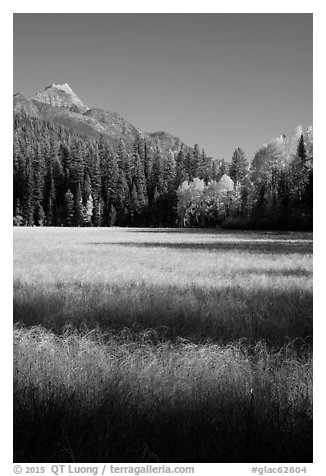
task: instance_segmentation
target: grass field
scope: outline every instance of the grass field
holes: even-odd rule
[[[312,234],[288,233],[219,232],[207,230],[15,228],[14,237],[14,461],[43,462],[306,462],[312,461]]]

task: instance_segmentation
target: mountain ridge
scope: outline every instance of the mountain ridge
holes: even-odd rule
[[[180,150],[182,142],[180,138],[170,133],[164,131],[144,132],[122,117],[119,113],[100,108],[90,107],[84,104],[84,103],[73,90],[68,83],[59,84],[51,83],[42,92],[37,92],[32,96],[18,92],[13,95],[13,107],[14,113],[20,113],[61,124],[80,134],[96,138],[101,134],[106,135],[115,147],[122,138],[127,147],[131,148],[137,136],[145,137],[153,147],[158,144],[162,152],[176,152]],[[191,149],[188,145],[184,145],[186,151]]]

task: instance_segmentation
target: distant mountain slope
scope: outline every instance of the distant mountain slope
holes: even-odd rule
[[[155,132],[149,133],[147,134],[154,140],[159,142],[163,148],[168,149],[175,150],[179,150],[182,144],[182,142],[179,138],[172,135],[163,131],[159,131]]]
[[[52,84],[45,88],[44,92],[39,92],[31,97],[22,93],[18,93],[14,95],[14,113],[18,113],[25,114],[29,116],[36,117],[64,125],[79,134],[93,137],[97,137],[101,134],[107,135],[113,146],[116,146],[121,138],[125,143],[127,148],[131,147],[137,134],[148,139],[149,144],[154,147],[157,142],[162,152],[167,152],[170,150],[177,153],[180,149],[182,142],[179,138],[163,131],[147,133],[140,130],[122,117],[118,113],[96,108],[91,108],[85,105],[66,82],[61,85]],[[185,146],[186,152],[191,147]]]
[[[39,101],[21,93],[14,94],[13,107],[14,114],[19,113],[57,123],[64,125],[73,131],[79,134],[93,137],[97,137],[100,132],[105,133],[104,128],[99,126],[92,118],[86,117],[82,114],[75,112],[65,107],[53,106],[45,102]]]

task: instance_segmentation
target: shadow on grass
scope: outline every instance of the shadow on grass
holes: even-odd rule
[[[97,242],[85,243],[91,246],[126,247],[144,249],[169,249],[179,251],[201,251],[217,253],[222,252],[242,252],[253,253],[276,254],[291,254],[295,253],[300,254],[312,254],[313,250],[313,245],[309,242],[279,242],[275,241],[271,242],[263,242],[252,240],[253,241],[239,242],[235,241],[206,243],[185,243],[153,242]]]
[[[249,402],[242,401],[240,395],[233,395],[229,401],[216,402],[213,397],[191,402],[191,394],[188,400],[169,404],[155,401],[142,409],[140,402],[128,405],[121,396],[108,393],[103,395],[102,404],[81,408],[77,396],[69,395],[65,397],[53,394],[50,399],[42,404],[41,398],[35,395],[32,406],[33,410],[32,418],[28,404],[21,395],[16,395],[14,410],[14,462],[61,462],[96,463],[113,461],[119,463],[133,462],[164,463],[188,462],[235,463],[247,462],[264,463],[270,462],[299,463],[312,462],[312,418],[302,412],[293,412],[289,415],[265,403],[255,408]]]
[[[14,460],[18,462],[146,462],[310,462],[312,458],[312,362],[311,351],[300,359],[289,345],[280,351],[270,351],[260,342],[250,353],[244,344],[228,346],[201,345],[196,346],[183,342],[171,346],[170,342],[155,346],[150,342],[134,339],[112,338],[105,342],[101,338],[80,333],[67,333],[60,338],[40,328],[27,330],[17,327],[14,331]]]
[[[218,288],[165,286],[155,286],[132,283],[123,287],[116,285],[94,285],[77,283],[65,283],[65,287],[43,288],[17,282],[14,287],[14,321],[29,326],[40,324],[59,333],[66,324],[77,328],[84,326],[117,332],[127,328],[136,333],[152,330],[156,332],[158,340],[171,340],[182,338],[197,342],[208,340],[225,343],[242,337],[254,341],[264,339],[276,345],[298,338],[305,338],[312,335],[312,315],[313,297],[311,291],[299,288],[285,290],[272,288],[263,288],[247,290],[230,286]]]
[[[259,231],[253,230],[243,230],[237,231],[230,229],[206,228],[128,228],[122,229],[118,228],[118,230],[134,233],[169,234],[185,234],[183,235],[192,234],[206,234],[218,236],[230,236],[249,237],[247,236],[257,237],[261,236],[272,239],[275,237],[283,237],[286,239],[295,239],[312,240],[313,236],[313,232],[283,231],[267,231],[263,230]]]
[[[271,276],[280,277],[308,277],[308,278],[313,276],[313,272],[311,271],[300,268],[288,269],[269,269],[271,268],[262,269],[256,268],[258,269],[247,269],[244,271],[237,271],[237,274],[247,275],[262,276],[273,277]]]

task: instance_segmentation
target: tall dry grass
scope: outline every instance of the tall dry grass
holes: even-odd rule
[[[120,330],[127,327],[140,332],[152,327],[170,339],[180,337],[200,341],[208,338],[225,342],[245,337],[253,341],[264,339],[281,344],[299,337],[304,338],[312,335],[312,246],[310,235],[286,235],[235,233],[174,233],[134,230],[82,229],[78,230],[44,229],[17,229],[15,234],[14,291],[14,321],[32,325],[41,324],[58,332],[64,324],[83,325]]]
[[[14,433],[15,461],[38,462],[238,462],[309,462],[312,457],[312,362],[310,353],[300,357],[291,346],[272,352],[262,342],[248,348],[239,342],[223,346],[216,344],[194,344],[186,341],[158,343],[152,332],[136,336],[126,332],[114,336],[70,331],[58,336],[40,327],[27,329],[16,328],[14,332],[15,355],[14,392]]]
[[[308,234],[233,233],[205,231],[90,229],[34,229],[14,229],[14,421],[14,461],[103,462],[307,462],[312,461],[312,236]]]

